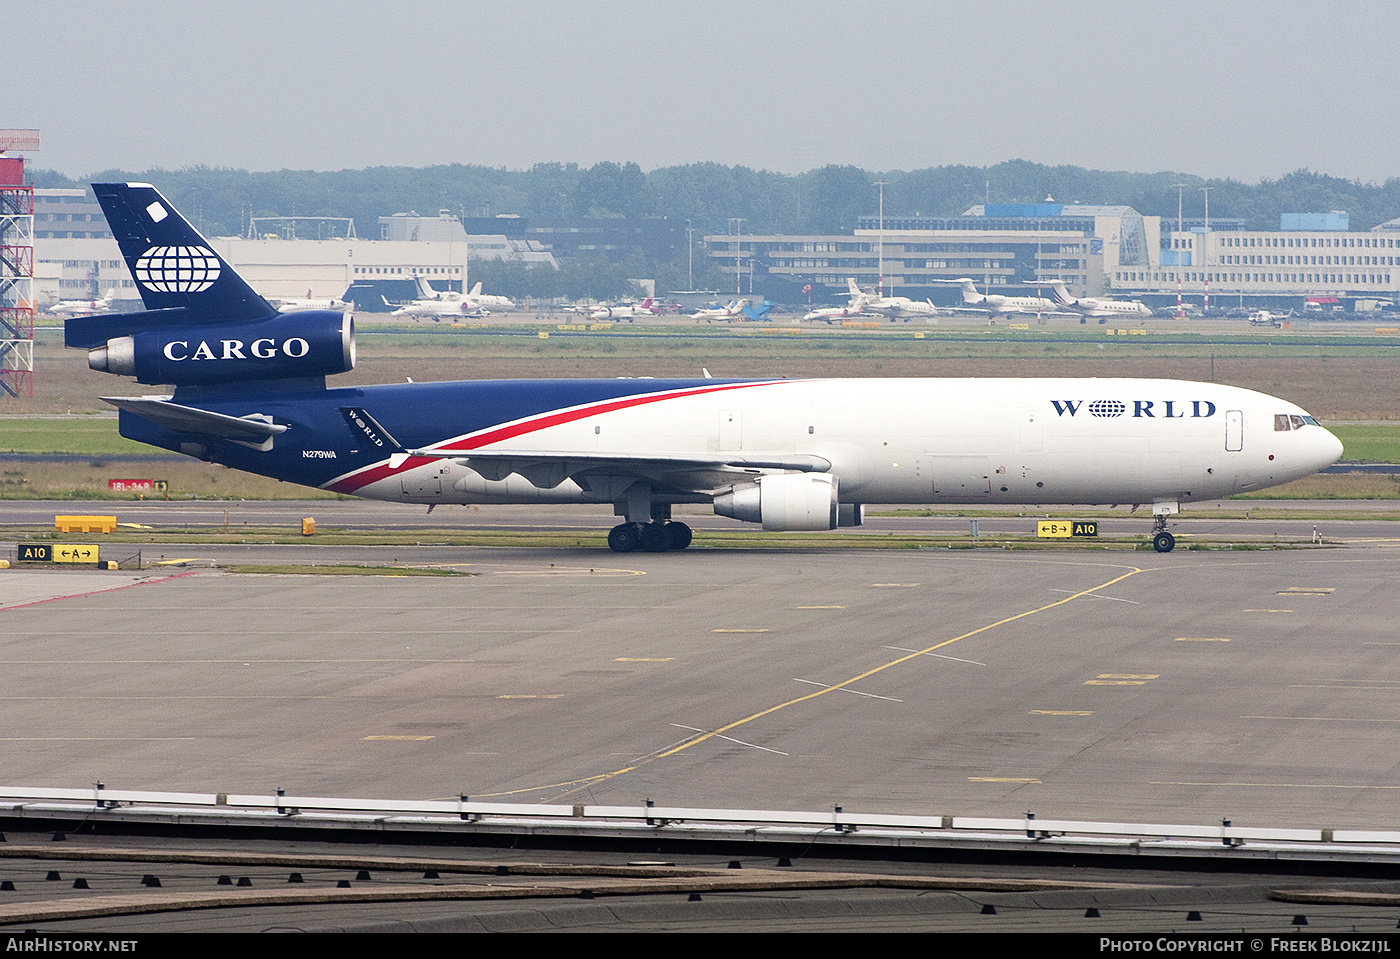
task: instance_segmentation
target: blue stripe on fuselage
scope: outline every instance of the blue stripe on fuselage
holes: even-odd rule
[[[119,414],[120,435],[145,443],[182,453],[181,444],[204,444],[214,461],[234,468],[316,488],[339,476],[384,460],[391,450],[369,447],[364,434],[351,431],[340,411],[344,407],[362,407],[405,448],[425,448],[455,437],[557,410],[628,397],[763,381],[704,379],[611,379],[607,380],[513,380],[391,384],[353,388],[260,393],[243,387],[177,392],[173,401],[233,416],[264,414],[289,427],[265,453],[228,440],[168,430],[124,410]]]

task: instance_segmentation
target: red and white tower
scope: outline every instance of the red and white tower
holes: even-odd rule
[[[33,187],[25,182],[23,157],[6,155],[18,151],[33,152],[39,148],[38,130],[0,130],[0,397],[31,397],[33,389],[34,301],[34,200]]]

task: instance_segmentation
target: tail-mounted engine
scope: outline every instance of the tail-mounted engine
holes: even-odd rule
[[[254,322],[159,326],[140,330],[140,317],[154,314],[128,314],[119,319],[131,332],[107,338],[103,344],[88,343],[90,368],[135,377],[139,383],[193,386],[257,380],[317,377],[350,371],[356,363],[352,314],[326,311],[307,311],[280,314]]]

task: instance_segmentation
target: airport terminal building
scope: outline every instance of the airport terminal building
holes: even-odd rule
[[[1174,304],[1179,293],[1194,304],[1301,310],[1309,300],[1351,309],[1400,304],[1400,219],[1363,231],[1349,230],[1346,214],[1283,214],[1278,231],[1245,230],[1242,220],[1217,218],[1206,221],[1143,216],[1130,207],[1043,203],[977,205],[953,217],[862,217],[853,233],[832,235],[706,235],[703,252],[727,278],[721,292],[767,297],[780,303],[839,303],[848,277],[870,290],[884,277],[883,292],[951,306],[962,301],[955,280],[969,276],[984,290],[1015,295],[1034,291],[1039,280],[1063,279],[1073,295],[1139,298],[1153,307]],[[357,309],[375,311],[414,298],[413,274],[421,274],[440,289],[462,289],[470,256],[557,265],[556,257],[606,253],[619,260],[632,252],[684,255],[684,230],[673,221],[612,221],[579,225],[496,217],[463,222],[452,215],[380,217],[380,239],[213,238],[210,242],[266,296],[354,299]],[[96,200],[84,189],[35,190],[35,279],[41,307],[45,301],[97,299],[114,287],[119,309],[139,309],[139,298]]]
[[[706,253],[731,280],[728,289],[791,303],[805,299],[802,289],[810,284],[813,302],[834,302],[850,276],[862,287],[873,289],[883,274],[885,292],[952,306],[961,300],[953,280],[971,276],[982,289],[1015,295],[1033,291],[1038,280],[1063,279],[1073,296],[1114,296],[1162,306],[1175,301],[1178,289],[1198,303],[1207,295],[1233,297],[1243,306],[1301,306],[1308,297],[1350,305],[1400,302],[1400,222],[1393,221],[1369,231],[1348,231],[1345,215],[1285,214],[1279,231],[1245,231],[1242,220],[1222,218],[1204,222],[1141,215],[1130,207],[1046,204],[977,205],[960,216],[862,218],[852,235],[814,236],[711,235],[705,238]]]
[[[467,258],[508,259],[557,265],[552,254],[530,243],[502,235],[469,235],[457,218],[402,216],[380,217],[381,239],[285,239],[274,237],[210,237],[211,245],[264,296],[279,298],[311,297],[355,299],[357,311],[387,310],[384,300],[404,302],[415,297],[414,274],[422,274],[439,290],[461,290],[464,279],[470,282]],[[140,298],[97,201],[86,189],[35,189],[35,280],[40,301],[97,299],[115,287],[116,310],[141,310]]]
[[[1369,231],[1349,231],[1345,214],[1284,214],[1279,231],[1254,231],[1193,225],[1164,232],[1157,259],[1146,269],[1121,266],[1111,271],[1110,284],[1115,292],[1130,296],[1176,295],[1179,286],[1183,296],[1233,299],[1244,304],[1291,306],[1290,301],[1310,299],[1357,305],[1370,301],[1394,304],[1400,301],[1400,230],[1385,223]]]
[[[1006,293],[1048,278],[1063,279],[1075,295],[1102,295],[1106,273],[1123,263],[1147,265],[1150,245],[1157,241],[1158,218],[1141,216],[1128,207],[1050,204],[980,205],[954,217],[884,217],[862,217],[852,235],[818,236],[756,236],[714,235],[705,237],[706,254],[737,283],[729,288],[766,295],[775,300],[793,302],[804,300],[803,287],[811,284],[813,302],[832,300],[851,277],[863,288],[873,288],[884,275],[884,293],[951,304],[960,298],[954,281],[965,276]]]

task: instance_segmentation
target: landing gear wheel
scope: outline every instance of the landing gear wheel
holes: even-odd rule
[[[692,532],[688,525],[680,522],[667,522],[664,527],[667,533],[669,542],[669,548],[673,550],[682,550],[688,547],[692,541]]]
[[[633,551],[641,544],[641,534],[639,525],[628,523],[623,523],[611,529],[608,535],[608,545],[614,552],[625,553]]]
[[[1156,551],[1160,553],[1167,553],[1172,551],[1175,545],[1175,537],[1169,532],[1163,530],[1157,532],[1153,538],[1153,546]]]
[[[649,552],[659,553],[667,551],[670,547],[670,539],[664,524],[653,522],[641,527],[640,540],[642,548]]]

